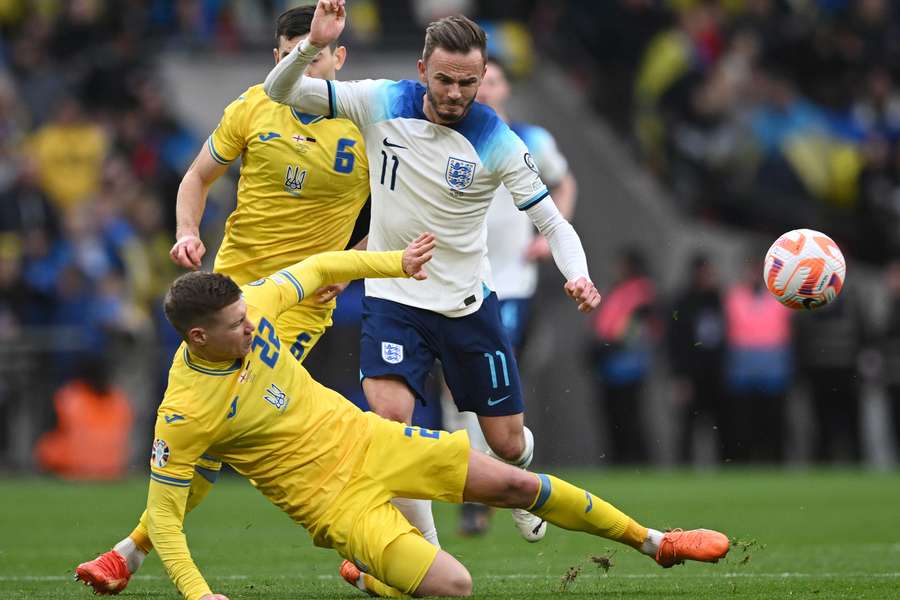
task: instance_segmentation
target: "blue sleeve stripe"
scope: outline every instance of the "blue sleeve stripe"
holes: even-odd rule
[[[286,270],[282,270],[277,273],[286,277],[292,284],[295,288],[297,292],[298,296],[298,302],[303,300],[304,296],[304,292],[302,286],[299,282],[291,273]]]
[[[545,187],[542,191],[538,193],[534,196],[521,205],[518,205],[517,208],[521,211],[527,210],[541,201],[545,198],[550,194],[549,190]]]
[[[212,139],[212,135],[208,139],[207,145],[210,153],[214,160],[224,165],[228,165],[233,161],[223,158],[216,150]]]
[[[547,475],[543,474],[537,474],[540,481],[540,488],[537,499],[532,506],[527,509],[531,512],[541,509],[548,499],[551,494],[551,483]]]
[[[190,487],[191,481],[190,479],[180,479],[161,475],[151,471],[150,479],[165,484],[177,487]]]
[[[215,483],[219,474],[219,470],[215,470],[209,469],[199,466],[195,466],[195,471],[199,474],[210,483]]]
[[[329,80],[326,80],[328,95],[329,113],[328,118],[332,118],[332,119],[336,117],[336,99],[334,87],[333,82]]]
[[[201,454],[201,458],[209,461],[213,461],[221,463],[221,459],[218,458],[213,456],[206,453]]]

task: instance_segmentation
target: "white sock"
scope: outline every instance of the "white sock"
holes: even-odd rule
[[[523,432],[525,444],[522,454],[517,458],[513,460],[507,460],[502,458],[492,451],[486,452],[491,456],[509,464],[522,469],[527,469],[530,465],[533,459],[534,449],[535,446],[533,434],[528,427],[523,426]]]
[[[657,553],[664,534],[658,530],[652,529],[648,529],[648,534],[641,547],[640,551],[648,556],[655,557]]]
[[[400,511],[412,525],[416,527],[427,541],[438,548],[441,547],[439,542],[435,524],[432,512],[431,500],[425,500],[401,498],[394,498],[391,501]]]
[[[130,537],[126,537],[114,546],[113,550],[120,554],[125,560],[130,573],[133,574],[140,568],[147,555],[142,550],[138,548]]]

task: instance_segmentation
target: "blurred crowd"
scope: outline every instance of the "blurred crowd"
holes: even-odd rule
[[[757,228],[776,234],[801,226],[826,230],[852,255],[883,264],[900,250],[900,60],[900,6],[890,0],[612,0],[608,2],[573,0],[555,5],[545,16],[549,33],[542,40],[585,86],[595,106],[632,140],[639,156],[671,189],[685,211],[703,218]]]
[[[270,43],[273,18],[291,1],[161,0],[0,1],[0,468],[7,463],[23,411],[31,415],[35,458],[45,469],[70,476],[115,477],[127,466],[134,445],[126,436],[142,407],[119,386],[124,370],[149,371],[147,398],[159,399],[177,336],[161,315],[160,298],[178,271],[169,259],[177,184],[205,135],[178,121],[154,59],[162,50],[231,52]],[[425,2],[359,0],[352,5],[356,41],[367,44],[367,32],[390,32],[401,25],[420,43],[421,24],[441,12],[470,12],[498,22],[530,13],[537,42],[555,50],[592,95],[595,106],[621,128],[651,169],[670,185],[685,209],[701,216],[780,231],[798,225],[827,229],[849,253],[887,261],[900,247],[900,99],[895,91],[900,13],[887,1],[655,0],[477,2],[465,0]],[[859,461],[863,455],[862,387],[873,381],[888,395],[895,441],[900,439],[900,261],[885,270],[891,301],[887,322],[870,323],[851,286],[833,306],[795,319],[762,288],[761,265],[749,260],[742,280],[723,285],[706,256],[698,255],[686,266],[685,287],[673,298],[660,292],[640,250],[622,249],[619,276],[591,323],[587,369],[596,384],[594,403],[606,465],[650,461],[646,387],[662,373],[679,462],[695,461],[699,437],[712,432],[713,460],[779,462],[785,458],[789,441],[789,397],[799,384],[808,389],[815,434],[814,460]],[[314,372],[349,397],[360,396],[355,365],[328,356],[354,356],[360,288],[354,285],[341,299],[334,327],[309,365]],[[510,64],[528,68],[531,47],[514,28],[499,24],[492,32]],[[620,102],[622,88],[632,90],[632,103]],[[380,19],[381,14],[405,14],[410,18]],[[128,365],[131,354],[150,364]]]
[[[872,435],[872,427],[862,423],[864,392],[884,390],[887,422],[882,433],[900,443],[900,261],[892,262],[884,274],[888,300],[885,318],[873,319],[856,285],[849,285],[834,303],[814,311],[791,311],[780,304],[767,290],[762,279],[762,263],[757,253],[747,256],[739,280],[723,283],[711,258],[699,252],[686,264],[682,288],[671,295],[662,295],[648,271],[646,258],[639,249],[625,248],[617,258],[617,281],[610,287],[592,323],[591,366],[597,389],[596,406],[604,452],[615,464],[643,463],[650,457],[646,411],[661,410],[672,418],[665,425],[675,433],[676,463],[689,464],[698,459],[698,439],[705,436],[713,450],[706,455],[705,462],[780,463],[796,456],[796,424],[790,419],[802,397],[808,400],[806,425],[812,431],[806,458],[819,463],[856,463],[865,458],[867,447],[891,442],[864,438]],[[646,392],[651,379],[665,373],[660,394],[666,406],[649,406]]]

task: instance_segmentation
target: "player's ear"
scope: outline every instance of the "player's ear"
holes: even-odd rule
[[[273,54],[274,60],[276,64],[278,63],[280,59],[280,55],[279,50],[278,48],[273,48]]]
[[[421,58],[417,62],[417,68],[419,75],[419,79],[423,84],[427,84],[426,67],[425,63]]]
[[[207,339],[207,335],[205,330],[201,327],[191,327],[187,332],[187,338],[189,343],[202,346],[206,344]]]
[[[342,67],[346,59],[347,54],[347,50],[345,46],[339,46],[333,51],[334,57],[334,67],[335,71],[339,71]]]

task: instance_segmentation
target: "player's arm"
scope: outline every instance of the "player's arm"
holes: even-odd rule
[[[199,227],[205,207],[210,186],[228,170],[228,164],[214,160],[208,142],[200,151],[182,179],[178,191],[176,205],[176,241],[169,254],[175,263],[185,268],[198,269],[206,250],[199,236]]]
[[[167,425],[160,416],[157,422],[147,504],[147,525],[150,538],[173,583],[187,600],[198,600],[212,592],[191,557],[183,529],[183,524],[195,467],[205,445],[203,433],[195,423],[186,420]]]
[[[421,281],[428,277],[422,266],[431,259],[436,242],[433,234],[423,233],[402,251],[376,252],[350,250],[321,253],[308,258],[280,271],[265,279],[244,286],[244,294],[248,303],[263,307],[267,307],[277,315],[289,309],[305,298],[306,290],[317,290],[323,286],[350,280],[366,278],[411,277]]]
[[[550,192],[544,184],[525,144],[505,124],[499,123],[494,134],[497,138],[492,153],[485,158],[489,168],[498,172],[503,183],[512,195],[518,209],[526,212],[538,230],[548,241],[555,263],[566,279],[565,292],[577,302],[580,312],[590,312],[599,305],[600,297],[589,276],[586,257],[579,237],[572,226],[562,215],[550,196]]]
[[[289,54],[279,61],[266,77],[263,88],[266,94],[274,101],[292,106],[305,113],[347,118],[362,127],[372,122],[374,114],[374,95],[384,82],[369,80],[347,82],[324,80],[305,76],[306,69],[322,49],[336,40],[344,28],[345,15],[343,0],[319,0],[312,23],[309,36],[301,41]]]

